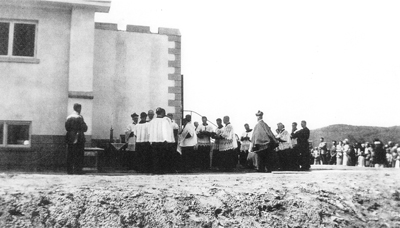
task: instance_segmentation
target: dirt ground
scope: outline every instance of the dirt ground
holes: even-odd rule
[[[0,173],[0,227],[400,227],[400,170],[350,167],[313,166],[311,172],[235,173],[218,173],[147,175],[128,173],[108,173],[77,175],[68,175],[57,173]]]

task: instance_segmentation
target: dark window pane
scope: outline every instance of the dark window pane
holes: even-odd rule
[[[8,51],[9,37],[9,32],[10,24],[8,23],[0,22],[0,55],[8,55]]]
[[[8,127],[8,131],[7,144],[12,145],[29,145],[29,125],[15,125],[9,124]]]
[[[37,27],[33,24],[27,24],[15,23],[14,26],[13,50],[13,56],[28,56],[32,57],[34,56],[35,36],[35,27]]]
[[[4,128],[4,124],[2,123],[0,123],[0,145],[3,144],[3,138],[4,132],[3,134]]]

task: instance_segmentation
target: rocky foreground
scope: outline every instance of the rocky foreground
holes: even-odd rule
[[[0,173],[0,227],[215,227],[400,227],[400,170],[388,169],[351,168],[346,170],[334,170],[330,167],[319,166],[308,172],[248,173],[215,173],[178,175],[101,174],[72,176],[61,174],[44,174]]]

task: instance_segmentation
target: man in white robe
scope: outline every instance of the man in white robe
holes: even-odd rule
[[[279,143],[279,145],[277,148],[277,152],[279,159],[279,163],[281,171],[282,170],[291,170],[292,168],[292,164],[290,152],[291,146],[291,140],[289,132],[286,129],[285,131],[285,127],[282,123],[278,123],[277,126],[278,127],[276,137]]]
[[[221,158],[221,168],[225,170],[226,171],[232,171],[236,166],[236,164],[237,158],[234,157],[238,155],[237,154],[235,150],[238,146],[236,137],[233,126],[231,125],[229,116],[224,116],[223,121],[225,125],[222,132],[221,137],[222,135],[222,139],[220,139],[219,147],[219,151]]]
[[[130,151],[135,151],[135,146],[136,138],[134,134],[134,129],[136,125],[138,122],[138,118],[139,116],[135,113],[134,112],[131,116],[132,120],[132,124],[131,122],[127,127],[125,131],[125,137],[127,144],[128,142],[127,150]]]
[[[138,171],[147,173],[151,171],[152,164],[151,159],[151,149],[149,141],[148,125],[149,125],[146,120],[147,116],[148,115],[144,112],[143,111],[140,115],[140,119],[141,119],[137,125],[136,125],[134,133],[136,137],[136,149],[137,155]]]
[[[207,122],[207,117],[203,115],[202,120],[202,124],[197,127],[196,132],[198,140],[198,148],[196,152],[198,159],[198,161],[197,168],[206,169],[210,168],[210,162],[211,142],[210,137],[213,131],[213,129]]]
[[[170,121],[165,118],[165,110],[161,108],[157,108],[156,113],[157,117],[152,119],[149,123],[149,141],[151,145],[153,168],[153,173],[163,173],[169,168],[167,163],[165,159],[167,155],[169,148],[169,143],[174,143],[173,131],[171,125]]]
[[[251,139],[253,130],[251,128],[250,130],[249,124],[246,123],[244,126],[245,130],[242,134],[240,140],[241,146],[240,144],[239,162],[242,167],[248,167],[248,166],[252,167],[254,165],[252,164],[247,164],[247,160],[249,152],[251,145]]]
[[[137,170],[137,153],[135,152],[136,150],[136,135],[134,134],[135,128],[138,122],[138,115],[135,113],[134,112],[131,116],[132,120],[132,123],[128,125],[125,131],[125,138],[128,145],[126,149],[128,153],[128,169],[132,170],[133,169]]]
[[[192,169],[193,169],[195,162],[195,157],[194,148],[197,144],[197,137],[194,125],[192,124],[190,115],[186,115],[185,118],[185,123],[183,128],[179,135],[179,147],[181,151],[182,157],[182,168],[184,172],[188,172]]]

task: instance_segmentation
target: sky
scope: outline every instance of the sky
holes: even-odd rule
[[[122,27],[126,24],[150,26],[152,32],[156,33],[158,27],[176,28],[180,30],[182,37],[182,73],[184,77],[184,109],[195,111],[213,121],[226,115],[230,116],[232,125],[239,131],[244,131],[243,124],[248,123],[253,127],[256,123],[255,113],[259,110],[264,111],[264,119],[274,130],[278,122],[282,122],[289,129],[292,122],[306,121],[311,130],[335,124],[345,124],[363,126],[378,126],[387,127],[399,125],[400,111],[400,17],[400,1],[344,1],[340,0],[330,1],[312,0],[297,1],[285,0],[281,1],[205,0],[200,1],[180,0],[112,0],[109,14],[96,14],[96,21],[117,23]]]

